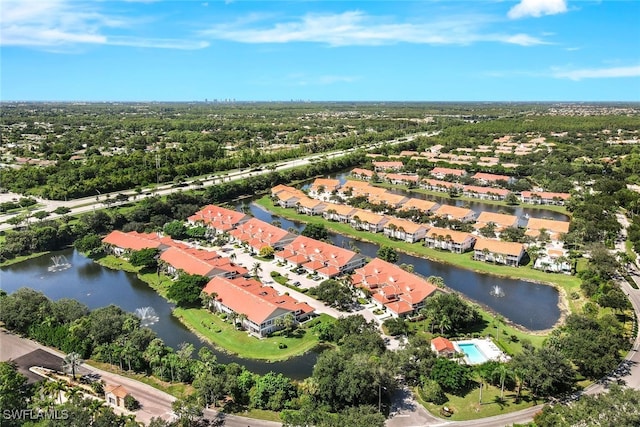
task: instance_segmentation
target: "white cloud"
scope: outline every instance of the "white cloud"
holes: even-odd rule
[[[635,66],[620,67],[604,68],[581,69],[571,70],[555,70],[553,76],[557,78],[563,78],[578,81],[583,79],[606,78],[640,77],[640,65]]]
[[[511,8],[508,13],[508,17],[512,19],[518,19],[528,17],[538,17],[546,15],[552,15],[567,12],[567,5],[566,0],[521,0],[518,4]]]
[[[484,16],[459,16],[431,22],[408,22],[396,23],[388,18],[371,16],[359,11],[349,11],[339,14],[308,14],[298,19],[286,22],[277,22],[259,27],[260,22],[253,17],[249,20],[244,19],[231,23],[218,25],[202,32],[203,36],[243,43],[281,43],[298,42],[323,43],[332,46],[340,46],[367,45],[371,46],[403,43],[441,45],[454,44],[463,45],[480,42],[499,42],[527,46],[547,43],[543,40],[526,34],[485,33],[481,27],[491,20]]]
[[[3,0],[0,18],[0,46],[29,46],[57,52],[72,51],[79,45],[108,45],[178,49],[197,49],[208,46],[208,42],[176,39],[143,38],[108,34],[115,29],[128,30],[140,24],[140,19],[135,20],[125,16],[118,16],[101,13],[97,7],[98,3],[83,3],[78,1],[58,0]]]

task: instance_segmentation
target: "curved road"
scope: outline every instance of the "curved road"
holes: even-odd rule
[[[160,417],[166,420],[172,419],[172,404],[176,397],[170,395],[138,381],[119,375],[101,370],[88,365],[83,364],[79,373],[97,372],[107,384],[121,384],[141,403],[142,408],[134,413],[137,420],[146,424],[154,417]],[[2,329],[0,333],[0,360],[4,361],[18,358],[35,350],[40,349],[44,350],[59,357],[64,358],[64,354],[56,350],[42,345],[34,341],[20,337]],[[232,415],[225,415],[225,426],[232,427],[273,427],[280,426],[280,423],[258,420]],[[216,412],[206,409],[205,414],[207,418],[212,419],[216,418]]]

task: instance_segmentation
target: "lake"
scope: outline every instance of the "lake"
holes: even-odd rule
[[[72,249],[61,250],[0,269],[1,288],[10,294],[21,287],[28,287],[42,292],[51,299],[70,298],[78,300],[92,309],[114,304],[129,312],[151,307],[159,320],[150,326],[166,344],[176,349],[183,342],[194,344],[196,351],[205,344],[216,353],[218,360],[223,363],[237,362],[253,372],[264,374],[270,371],[278,372],[295,379],[302,379],[311,375],[318,354],[312,352],[286,361],[270,363],[237,357],[220,351],[204,343],[170,313],[174,307],[134,274],[106,268]],[[49,271],[54,265],[53,257],[61,263],[68,261],[71,268]]]

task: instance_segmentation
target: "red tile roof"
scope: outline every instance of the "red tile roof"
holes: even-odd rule
[[[474,248],[474,250],[479,251],[486,249],[492,253],[515,256],[519,256],[524,249],[524,245],[520,243],[512,242],[507,242],[488,239],[481,238],[477,238]]]
[[[435,202],[415,198],[411,198],[403,204],[400,210],[408,210],[415,209],[419,210],[423,212],[427,212],[434,208],[438,204]]]
[[[160,259],[177,269],[183,270],[185,273],[206,276],[214,275],[216,271],[231,273],[232,272],[238,275],[246,274],[248,270],[241,266],[234,264],[227,258],[223,258],[215,252],[195,249],[196,248],[184,249],[170,247],[160,255]]]
[[[263,247],[268,246],[274,247],[280,244],[285,239],[293,238],[294,235],[281,228],[277,227],[255,218],[251,218],[250,220],[240,225],[234,230],[232,230],[230,234],[234,237],[242,241],[249,243],[254,249],[259,250]]]
[[[470,233],[453,230],[445,228],[435,227],[431,227],[426,234],[427,238],[437,239],[441,235],[444,239],[450,238],[453,243],[461,244],[467,240],[470,237],[475,240],[475,236]]]
[[[363,267],[356,270],[352,277],[352,283],[357,287],[368,289],[372,292],[372,296],[384,304],[390,309],[402,309],[403,305],[389,307],[387,303],[403,301],[409,305],[416,305],[423,301],[424,299],[438,291],[437,287],[426,280],[416,275],[403,270],[395,265],[376,258]],[[395,312],[399,314],[405,313],[405,311],[399,312]]]
[[[462,169],[458,169],[441,167],[436,167],[431,170],[430,174],[434,176],[439,175],[447,175],[462,176],[466,174],[466,171]]]
[[[455,352],[455,348],[452,342],[449,340],[443,337],[437,337],[433,339],[432,338],[431,343],[436,352],[449,351]]]
[[[121,231],[115,230],[102,239],[103,243],[109,244],[123,249],[134,250],[134,251],[151,248],[160,248],[164,244],[156,234],[150,234],[138,233],[134,231],[127,233]]]
[[[232,229],[239,223],[248,218],[247,214],[213,205],[208,205],[188,218],[189,222],[195,223],[202,222],[206,225],[221,231],[228,231]]]
[[[490,182],[494,182],[502,180],[507,181],[508,181],[512,178],[510,176],[493,174],[487,173],[478,172],[472,176],[473,179]]]
[[[319,270],[326,266],[330,266],[335,267],[339,271],[356,258],[361,256],[350,250],[339,247],[323,242],[304,236],[298,236],[292,242],[285,246],[281,252],[277,252],[275,256],[288,259],[294,255],[296,263],[300,264],[301,256],[305,258],[307,262],[303,266],[315,270]]]
[[[526,191],[521,192],[522,197],[529,198],[536,197],[536,196],[542,199],[547,200],[552,200],[556,198],[563,200],[568,200],[571,196],[570,194],[566,193],[541,192]]]
[[[295,312],[299,310],[303,313],[309,313],[315,310],[304,302],[300,302],[288,295],[281,295],[272,287],[263,286],[255,280],[242,278],[230,279],[216,277],[207,283],[203,291],[208,294],[217,293],[216,299],[238,314],[245,314],[249,320],[258,325],[271,317],[288,312]]]

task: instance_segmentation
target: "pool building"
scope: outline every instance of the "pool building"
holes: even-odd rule
[[[474,339],[455,341],[451,341],[442,337],[436,337],[431,342],[431,349],[439,355],[437,356],[451,357],[457,353],[464,354],[463,361],[469,365],[478,365],[490,361],[495,361],[506,362],[509,358],[494,344],[490,338],[482,339]]]

